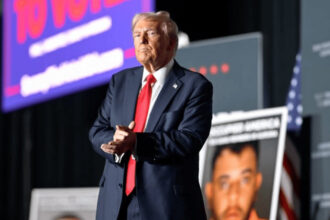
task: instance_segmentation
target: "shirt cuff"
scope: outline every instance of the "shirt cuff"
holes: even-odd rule
[[[121,161],[125,153],[120,154],[122,155],[114,154],[115,158],[115,162],[117,163],[121,163]]]
[[[125,153],[120,154],[122,155],[115,154],[113,155],[114,157],[115,163],[121,163],[123,157]],[[103,143],[101,146],[102,148]]]

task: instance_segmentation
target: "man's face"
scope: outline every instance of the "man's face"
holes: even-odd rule
[[[262,177],[261,173],[257,171],[257,160],[256,155],[252,147],[245,147],[239,154],[235,153],[228,149],[223,150],[216,160],[213,174],[212,181],[206,184],[205,192],[209,204],[209,208],[211,209],[215,220],[244,220],[248,219],[251,209],[256,197],[257,192],[260,187],[262,181]]]
[[[149,72],[155,71],[160,68],[167,64],[167,62],[171,59],[173,50],[173,45],[168,38],[163,32],[161,28],[161,22],[152,20],[141,19],[143,20],[138,21],[135,26],[133,31],[133,35],[136,57],[139,62],[148,69]]]

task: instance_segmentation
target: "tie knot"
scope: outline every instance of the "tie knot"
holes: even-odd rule
[[[156,82],[156,78],[152,75],[154,74],[149,74],[147,77],[147,84],[151,84]]]

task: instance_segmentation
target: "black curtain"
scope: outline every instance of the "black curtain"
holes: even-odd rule
[[[42,104],[0,116],[1,164],[1,179],[0,183],[1,197],[0,213],[2,213],[3,219],[27,219],[29,207],[31,189],[35,188],[56,187],[73,187],[96,186],[102,171],[104,160],[94,153],[88,140],[88,130],[96,116],[97,110],[104,96],[106,87],[104,86],[90,91],[86,91]]]
[[[180,30],[187,33],[192,41],[240,34],[252,32],[260,32],[263,37],[264,61],[264,87],[265,107],[279,106],[284,104],[292,74],[292,70],[295,60],[295,56],[299,49],[300,33],[300,0],[287,1],[283,0],[246,0],[242,1],[236,0],[206,1],[204,4],[203,1],[171,1],[157,1],[157,10],[168,10],[178,24]]]
[[[97,186],[98,180],[101,174],[104,160],[94,153],[88,140],[88,130],[96,116],[98,108],[104,98],[107,85],[99,87],[6,114],[2,113],[0,117],[0,209],[1,219],[28,219],[29,206],[31,189],[41,187],[64,187]],[[242,1],[232,0],[210,1],[176,1],[172,0],[162,1],[158,0],[156,4],[156,10],[167,10],[178,24],[180,30],[186,32],[189,36],[191,41],[220,37],[257,31],[262,33],[264,50],[264,85],[265,107],[284,105],[296,54],[299,49],[299,24],[300,4],[299,0],[288,1],[284,0],[248,0]]]

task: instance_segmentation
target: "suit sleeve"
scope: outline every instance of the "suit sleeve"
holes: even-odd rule
[[[180,122],[176,129],[165,131],[158,130],[150,133],[137,133],[137,141],[136,148],[134,153],[138,160],[158,161],[183,159],[198,154],[209,134],[212,117],[212,99],[213,91],[212,84],[204,79],[196,84],[195,89],[194,87],[186,102],[182,116],[179,118]]]
[[[110,118],[112,98],[114,85],[114,76],[113,76],[110,81],[106,96],[100,108],[99,109],[97,118],[93,124],[89,132],[89,138],[93,146],[93,149],[100,155],[111,162],[115,163],[115,160],[114,155],[106,153],[100,148],[102,144],[107,143],[113,139],[113,137],[115,130],[111,125],[111,118]]]

